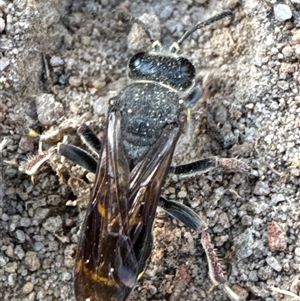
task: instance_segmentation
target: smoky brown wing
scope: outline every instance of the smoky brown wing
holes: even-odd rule
[[[130,184],[129,201],[130,205],[129,216],[130,238],[133,244],[134,251],[138,262],[139,275],[144,270],[152,248],[152,229],[158,201],[161,193],[161,189],[168,171],[176,144],[178,140],[181,130],[181,124],[174,123],[166,126],[158,140],[151,148],[145,157],[132,171],[130,175]]]
[[[125,155],[123,151],[121,140],[121,116],[119,112],[111,111],[108,117],[107,138],[101,156],[101,160],[97,170],[95,184],[92,192],[85,219],[82,226],[76,259],[75,272],[75,280],[74,284],[76,300],[80,301],[88,298],[92,301],[115,300],[125,300],[136,282],[138,270],[137,263],[128,233],[128,217],[129,169]]]
[[[89,297],[91,301],[126,300],[132,289],[140,273],[144,269],[152,247],[152,227],[160,191],[167,173],[176,143],[180,133],[180,126],[176,124],[166,126],[161,136],[145,157],[133,170],[129,172],[128,162],[124,153],[121,135],[121,113],[112,110],[108,115],[107,138],[101,156],[101,160],[97,170],[95,183],[81,232],[76,260],[75,273],[75,294],[77,301],[85,300]]]

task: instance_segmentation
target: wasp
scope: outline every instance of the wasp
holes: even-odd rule
[[[103,142],[85,125],[79,127],[77,132],[90,148],[100,156],[98,161],[86,151],[76,146],[60,143],[49,152],[57,152],[96,174],[85,218],[82,226],[75,263],[74,284],[76,301],[122,301],[126,300],[144,271],[151,253],[153,244],[152,229],[157,207],[161,206],[168,214],[182,222],[188,227],[201,232],[201,240],[207,255],[210,277],[213,283],[221,285],[231,300],[240,300],[239,296],[234,293],[228,285],[206,230],[206,225],[196,213],[188,207],[177,202],[168,200],[160,195],[166,177],[169,172],[177,174],[188,174],[207,171],[219,165],[228,166],[229,159],[208,158],[178,166],[171,166],[172,156],[186,119],[185,110],[197,102],[201,95],[199,88],[195,87],[195,68],[191,61],[179,54],[181,45],[195,31],[221,19],[234,16],[231,11],[225,11],[205,21],[197,24],[166,50],[159,42],[154,40],[145,25],[138,19],[130,20],[142,26],[153,45],[153,50],[149,52],[139,52],[130,59],[128,65],[128,74],[130,82],[119,95],[111,99],[107,117],[106,135]],[[39,159],[33,174],[49,158],[49,154]],[[240,170],[247,168],[237,160],[229,162],[238,163]]]

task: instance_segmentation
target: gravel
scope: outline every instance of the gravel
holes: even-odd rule
[[[188,177],[168,175],[162,194],[170,199],[177,200],[191,207],[207,221],[209,233],[224,267],[230,287],[244,299],[250,301],[300,300],[299,284],[300,260],[299,207],[300,189],[300,111],[299,82],[300,30],[296,25],[299,1],[280,3],[276,0],[180,1],[101,1],[89,0],[83,1],[61,0],[38,1],[0,0],[0,156],[0,300],[22,301],[33,300],[75,300],[73,290],[73,271],[79,231],[85,212],[85,201],[91,186],[91,175],[66,160],[56,156],[42,168],[33,180],[19,170],[19,165],[39,151],[40,137],[27,136],[29,128],[43,135],[43,148],[48,148],[63,140],[80,145],[80,140],[73,136],[56,135],[58,129],[66,134],[70,133],[70,125],[89,124],[101,138],[105,128],[105,117],[109,96],[114,96],[126,85],[126,63],[138,46],[139,39],[144,50],[144,35],[118,19],[118,12],[125,11],[150,20],[149,27],[157,36],[161,30],[161,39],[164,45],[171,45],[192,25],[229,8],[235,12],[235,19],[231,24],[224,20],[196,32],[183,44],[182,51],[196,65],[198,85],[210,78],[210,91],[207,99],[200,101],[192,111],[174,155],[174,164],[186,163],[192,160],[214,156],[239,158],[251,167],[252,173],[225,172],[219,168],[207,174]],[[207,263],[199,234],[188,229],[158,208],[154,229],[155,241],[150,262],[129,300],[185,300],[228,301],[228,296],[219,288],[211,289]],[[66,206],[67,201],[75,201],[79,206]]]

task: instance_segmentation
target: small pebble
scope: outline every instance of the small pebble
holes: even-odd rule
[[[164,7],[160,13],[160,19],[165,20],[167,20],[171,16],[173,12],[173,8],[172,7],[167,5],[167,6]]]
[[[82,78],[78,76],[70,76],[69,80],[69,84],[74,87],[78,87],[82,85]]]
[[[15,284],[15,278],[16,278],[15,274],[9,274],[8,278],[8,282],[9,286],[14,286]]]
[[[183,198],[187,197],[187,192],[185,191],[179,191],[178,196],[178,198]]]
[[[15,235],[16,233],[16,237],[20,243],[24,243],[25,241],[25,233],[21,230],[17,229],[19,230],[16,230]]]
[[[300,45],[296,45],[294,49],[295,51],[295,55],[299,60],[300,56]]]
[[[268,183],[260,181],[258,181],[255,186],[253,192],[256,195],[262,196],[266,196],[270,194],[270,190],[268,184]]]
[[[36,211],[35,216],[34,214],[34,219],[35,219],[39,222],[43,221],[48,215],[50,211],[50,209],[44,208],[38,208]]]
[[[3,267],[6,263],[8,261],[7,257],[1,256],[0,257],[0,267]]]
[[[241,224],[244,226],[251,226],[252,224],[252,217],[248,215],[244,215],[241,220]]]
[[[222,212],[219,217],[219,223],[225,228],[229,228],[230,226],[229,218],[228,217],[227,213],[223,212]]]
[[[282,22],[292,18],[292,14],[291,10],[289,6],[285,4],[278,4],[274,6],[274,13],[275,17],[277,20]]]
[[[20,149],[21,149],[26,152],[32,152],[34,149],[34,143],[33,139],[28,136],[27,134],[26,136],[22,136],[19,142],[19,145]]]
[[[270,256],[266,258],[266,261],[269,266],[278,272],[280,272],[282,270],[282,266],[276,258],[272,256]]]
[[[20,220],[20,226],[22,227],[26,227],[26,228],[30,226],[31,222],[31,219],[26,217],[22,217]]]
[[[268,224],[268,227],[267,232],[270,250],[273,252],[276,251],[285,250],[287,247],[287,237],[285,231],[283,231],[283,228],[281,224],[275,221],[272,221],[272,222]]]
[[[24,261],[24,263],[28,270],[33,271],[35,271],[39,269],[41,265],[41,264],[36,252],[30,251],[28,251],[25,256]]]
[[[71,280],[72,276],[69,272],[63,272],[62,275],[62,281],[67,281]]]
[[[280,72],[287,73],[293,73],[295,68],[294,68],[293,64],[289,63],[282,62],[280,68]]]
[[[55,216],[57,217],[51,217],[46,220],[44,224],[43,222],[43,227],[48,231],[52,233],[55,233],[62,229],[62,226],[63,222],[60,216]]]
[[[13,245],[9,245],[7,248],[5,254],[6,252],[6,255],[12,258],[14,257],[14,249]]]
[[[7,272],[8,273],[13,273],[17,271],[18,267],[18,266],[17,262],[8,262],[3,268],[3,270]]]
[[[300,30],[295,30],[297,31],[293,31],[292,40],[293,44],[294,44],[298,45],[300,42]]]
[[[250,281],[254,282],[258,281],[258,275],[256,270],[254,270],[249,273],[249,277]]]
[[[22,245],[17,245],[15,248],[14,253],[21,261],[24,257],[25,255],[25,253],[22,247],[20,246]]]
[[[295,248],[295,255],[299,257],[300,257],[300,247],[296,247],[298,248]]]
[[[270,279],[272,276],[272,268],[269,266],[266,266],[259,268],[258,273],[259,280],[260,279],[264,281]]]
[[[8,58],[4,57],[3,56],[0,60],[0,71],[4,71],[9,65],[10,64],[10,60]]]
[[[89,36],[82,36],[81,40],[82,44],[86,46],[90,45],[91,39],[91,37]]]
[[[52,67],[56,67],[64,65],[64,60],[58,56],[52,56],[50,60],[50,64]]]
[[[286,57],[291,57],[294,53],[293,47],[289,45],[285,46],[282,50],[282,54]]]
[[[31,293],[34,287],[34,284],[32,282],[28,282],[23,286],[22,290],[24,294],[28,294]]]
[[[289,83],[286,81],[285,81],[281,80],[283,81],[278,81],[277,84],[278,87],[284,91],[288,91],[289,89]]]
[[[64,113],[64,110],[62,104],[56,101],[54,95],[52,94],[48,94],[44,93],[37,97],[36,102],[36,104],[38,119],[43,125],[52,125],[53,121],[57,121]]]
[[[2,18],[0,18],[0,33],[4,31],[5,27],[5,20]]]

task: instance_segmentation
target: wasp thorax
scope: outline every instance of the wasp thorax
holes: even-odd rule
[[[187,89],[192,86],[195,76],[195,69],[192,63],[188,59],[181,57],[173,57],[165,56],[157,54],[151,54],[144,52],[140,52],[132,57],[129,63],[129,77],[133,79],[140,80],[147,80],[159,82],[168,85],[177,90],[181,91]]]

